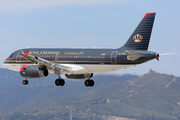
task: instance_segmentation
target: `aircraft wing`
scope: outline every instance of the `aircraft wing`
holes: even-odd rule
[[[50,69],[57,69],[61,71],[65,71],[63,70],[67,71],[72,72],[72,68],[68,66],[65,66],[54,63],[39,57],[35,56],[29,54],[29,50],[26,51],[21,53],[20,55],[27,59],[28,60],[32,62],[38,64],[36,65],[45,66]]]
[[[129,51],[125,51],[125,52],[127,55],[127,59],[133,61],[141,57],[142,57],[142,55]]]

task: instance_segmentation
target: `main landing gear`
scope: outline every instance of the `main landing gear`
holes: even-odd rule
[[[94,85],[94,81],[90,79],[86,80],[85,79],[84,85],[87,87],[93,87]]]
[[[55,80],[55,85],[58,86],[64,86],[65,84],[65,80],[60,78],[59,78]]]

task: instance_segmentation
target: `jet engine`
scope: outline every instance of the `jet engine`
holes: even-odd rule
[[[93,76],[92,72],[91,74],[65,74],[66,78],[71,79],[80,79],[91,78]]]
[[[39,78],[48,76],[49,73],[47,69],[43,68],[39,68],[35,66],[22,66],[20,69],[20,74],[22,77],[29,78]]]

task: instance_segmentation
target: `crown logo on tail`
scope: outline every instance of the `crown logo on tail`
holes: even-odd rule
[[[144,37],[139,34],[136,34],[133,38],[134,42],[141,42],[143,38]]]

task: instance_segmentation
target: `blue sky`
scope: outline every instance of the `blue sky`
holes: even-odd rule
[[[1,64],[0,67],[3,67],[3,61],[14,51],[18,49],[30,47],[31,48],[37,47],[44,48],[81,48],[91,48],[95,46],[97,48],[116,48],[120,47],[124,44],[141,20],[145,13],[150,12],[157,12],[149,47],[149,51],[154,51],[160,53],[176,52],[176,55],[162,56],[159,61],[154,60],[149,62],[122,70],[111,72],[116,74],[133,73],[140,75],[146,73],[147,69],[152,69],[158,72],[163,73],[172,74],[176,76],[180,76],[180,67],[179,63],[180,59],[180,51],[179,47],[180,43],[180,12],[180,6],[179,8],[180,1],[170,0],[160,0],[156,1],[148,0],[68,0],[64,1],[60,0],[20,0],[16,1],[12,0],[0,0],[0,33],[1,45],[0,43],[1,55],[0,60]]]

